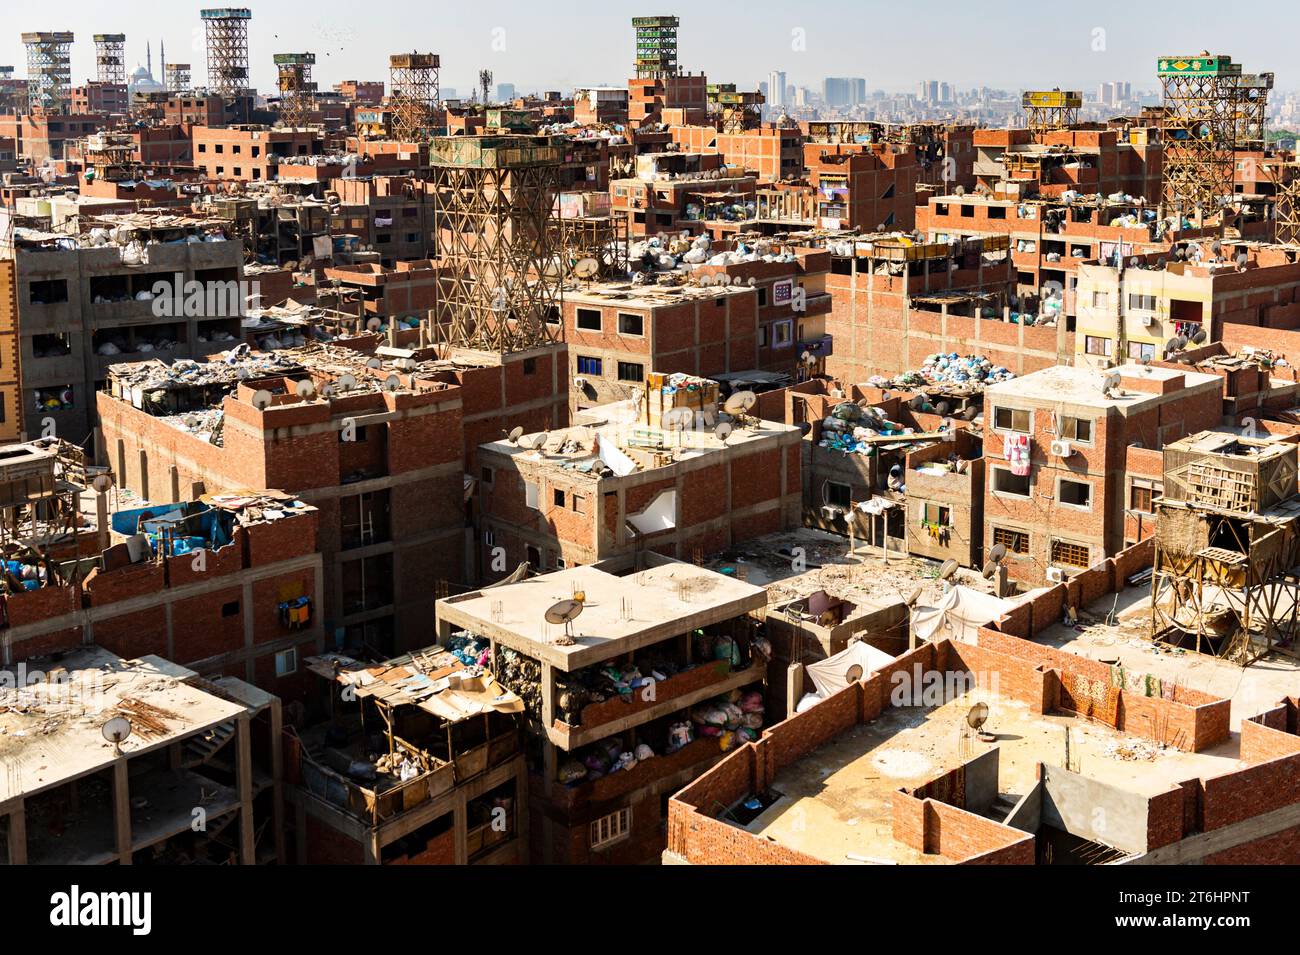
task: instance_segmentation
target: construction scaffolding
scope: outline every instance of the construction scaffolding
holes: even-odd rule
[[[0,113],[15,113],[27,112],[27,82],[14,79],[15,67],[7,65],[0,65]]]
[[[1274,184],[1274,241],[1280,244],[1295,246],[1300,245],[1300,163],[1292,162],[1285,163],[1273,161],[1270,170],[1272,180]]]
[[[1241,74],[1234,79],[1237,98],[1235,109],[1235,147],[1239,150],[1243,149],[1262,152],[1265,146],[1267,93],[1274,87],[1274,74],[1270,72],[1257,74]]]
[[[189,92],[192,88],[191,65],[187,63],[166,63],[164,67],[165,77],[165,85],[168,92],[175,93]]]
[[[559,252],[564,278],[573,276],[586,281],[622,276],[628,272],[628,245],[627,220],[625,216],[585,216],[569,218],[554,218],[550,219],[551,243]],[[587,266],[578,267],[585,260],[594,260],[594,271]]]
[[[96,77],[98,82],[121,85],[126,84],[126,67],[124,54],[125,34],[96,34],[93,38],[96,50]]]
[[[249,8],[211,8],[201,10],[200,14],[205,27],[208,85],[211,90],[224,96],[239,96],[249,88],[248,25],[252,15]]]
[[[283,126],[297,128],[306,126],[313,110],[316,86],[312,79],[312,69],[315,63],[315,55],[311,53],[285,53],[273,55],[278,75],[278,87],[280,95],[279,112]]]
[[[632,22],[636,35],[636,45],[635,74],[637,78],[659,78],[678,75],[677,55],[679,18],[675,16],[633,17]]]
[[[438,137],[431,141],[430,160],[434,175],[438,249],[444,280],[434,315],[433,339],[453,345],[506,353],[526,350],[558,340],[562,278],[550,225],[563,151],[559,137],[505,135]]]
[[[1230,433],[1206,431],[1169,444],[1164,451],[1164,496],[1156,502],[1157,513],[1151,606],[1152,640],[1216,655],[1246,667],[1271,651],[1297,654],[1289,645],[1297,631],[1297,611],[1300,606],[1300,497],[1296,495],[1297,448],[1294,444],[1245,438]]]
[[[1163,87],[1162,139],[1164,152],[1162,202],[1187,215],[1198,208],[1207,215],[1216,212],[1221,198],[1232,194],[1233,185],[1239,92],[1237,87],[1242,68],[1227,56],[1203,54],[1192,56],[1168,56],[1159,58],[1157,71]]]
[[[72,32],[32,32],[22,34],[22,41],[27,48],[28,105],[33,112],[66,113],[69,104],[71,81],[70,48],[75,36]]]
[[[1022,107],[1026,113],[1028,128],[1036,135],[1055,130],[1067,128],[1077,123],[1079,111],[1082,106],[1082,93],[1078,91],[1064,91],[1056,89],[1048,91],[1025,91],[1022,95]]]
[[[392,110],[392,137],[399,141],[410,141],[423,138],[429,128],[431,115],[439,99],[440,56],[435,53],[411,53],[390,55],[390,106]]]

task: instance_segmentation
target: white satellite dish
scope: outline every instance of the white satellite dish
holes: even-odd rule
[[[721,422],[715,427],[714,432],[716,437],[725,444],[728,438],[731,434],[733,430],[733,426],[728,422]]]
[[[516,426],[508,432],[508,440],[513,444],[517,444],[519,441],[523,434],[523,427]]]
[[[263,410],[268,407],[272,403],[273,397],[269,391],[263,389],[255,392],[251,399],[252,405],[259,410]]]
[[[581,614],[584,604],[576,599],[563,599],[552,605],[543,615],[547,623],[564,626],[564,636],[555,642],[560,645],[570,645],[574,643],[572,631],[572,621]]]
[[[377,317],[372,317],[367,321],[366,326],[367,330],[373,332],[378,331],[381,329],[383,322]]]
[[[751,409],[757,402],[757,396],[752,390],[743,390],[734,393],[727,398],[722,408],[727,414],[735,416],[743,415]]]
[[[382,360],[377,357],[373,357],[366,361],[366,368],[376,369],[382,367]]]
[[[101,731],[104,738],[113,744],[115,755],[121,755],[121,744],[132,735],[132,724],[127,718],[119,716],[109,720],[102,726]]]
[[[544,447],[549,437],[548,432],[540,432],[533,434],[523,436],[517,440],[519,446],[529,450],[536,450]]]
[[[312,381],[305,379],[298,382],[295,387],[296,392],[300,398],[309,398],[315,393],[315,387]]]
[[[598,275],[600,266],[597,259],[590,257],[586,257],[577,261],[573,267],[573,273],[576,277],[587,280],[594,279]]]
[[[107,474],[102,474],[95,477],[92,482],[93,489],[98,493],[103,494],[108,492],[113,487],[113,480],[111,476]]]
[[[401,380],[399,376],[395,374],[390,374],[384,381],[383,386],[384,390],[390,391],[398,391],[401,387]]]
[[[357,381],[353,375],[345,373],[338,378],[337,385],[339,390],[346,391],[356,387]]]

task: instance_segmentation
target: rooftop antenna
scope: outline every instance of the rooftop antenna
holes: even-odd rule
[[[544,618],[548,624],[563,625],[564,629],[563,637],[554,641],[557,646],[569,646],[575,643],[572,631],[572,621],[581,614],[584,605],[581,601],[574,599],[563,599],[554,604],[545,612]]]
[[[132,735],[132,724],[127,718],[119,716],[107,721],[100,730],[105,739],[113,744],[115,756],[122,756],[121,744]]]

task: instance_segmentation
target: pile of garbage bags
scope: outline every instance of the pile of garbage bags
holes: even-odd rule
[[[629,247],[629,262],[636,268],[664,271],[689,271],[690,267],[703,265],[724,266],[758,261],[787,263],[796,261],[796,256],[791,252],[778,250],[770,240],[760,239],[750,243],[740,242],[734,250],[713,252],[711,239],[706,236],[693,237],[684,232],[680,236],[665,240],[658,237],[632,242]]]
[[[892,378],[876,375],[869,378],[867,383],[877,388],[910,390],[929,385],[980,387],[1016,378],[1015,373],[983,356],[974,354],[961,356],[954,352],[945,354],[937,353],[927,356],[920,369],[903,373]]]
[[[535,660],[508,648],[498,648],[496,677],[501,684],[518,695],[523,700],[526,710],[533,719],[541,720],[541,690],[540,686],[541,670],[540,664]],[[451,643],[456,640],[457,634],[450,639],[447,647],[451,650]]]
[[[837,404],[822,422],[822,437],[818,445],[822,447],[847,453],[858,453],[870,456],[876,452],[875,445],[863,443],[865,438],[886,435],[896,435],[903,436],[915,433],[914,429],[888,419],[882,410],[873,406],[863,406],[847,401]]]
[[[744,743],[757,740],[764,723],[765,703],[761,691],[753,689],[746,691],[738,689],[692,708],[690,715],[696,737],[715,737],[724,752]]]

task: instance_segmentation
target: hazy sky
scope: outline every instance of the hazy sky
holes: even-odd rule
[[[1300,87],[1295,49],[1300,7],[1294,0],[1254,0],[1244,18],[1242,5],[1213,0],[1064,2],[1032,4],[974,0],[800,0],[733,0],[707,3],[573,2],[526,0],[451,3],[390,0],[370,6],[353,0],[251,2],[250,54],[254,83],[265,92],[275,87],[274,52],[315,52],[315,78],[323,90],[342,79],[387,79],[387,55],[404,49],[441,54],[443,86],[468,94],[481,67],[493,69],[496,82],[511,82],[524,90],[627,81],[634,52],[630,16],[675,13],[682,18],[678,61],[684,70],[705,72],[712,80],[754,88],[773,68],[786,70],[789,83],[816,86],[825,75],[865,76],[870,89],[911,90],[921,78],[947,80],[960,86],[1093,88],[1104,79],[1130,80],[1139,88],[1156,88],[1155,61],[1159,54],[1210,51],[1234,56],[1250,72],[1275,71],[1279,89]],[[153,43],[156,76],[159,38],[165,40],[169,61],[191,63],[196,85],[207,79],[199,4],[134,0],[52,0],[43,4],[7,0],[0,46],[0,64],[14,64],[17,76],[27,75],[21,31],[73,30],[73,81],[78,84],[94,74],[93,33],[125,32],[129,67],[144,63],[146,39]]]

